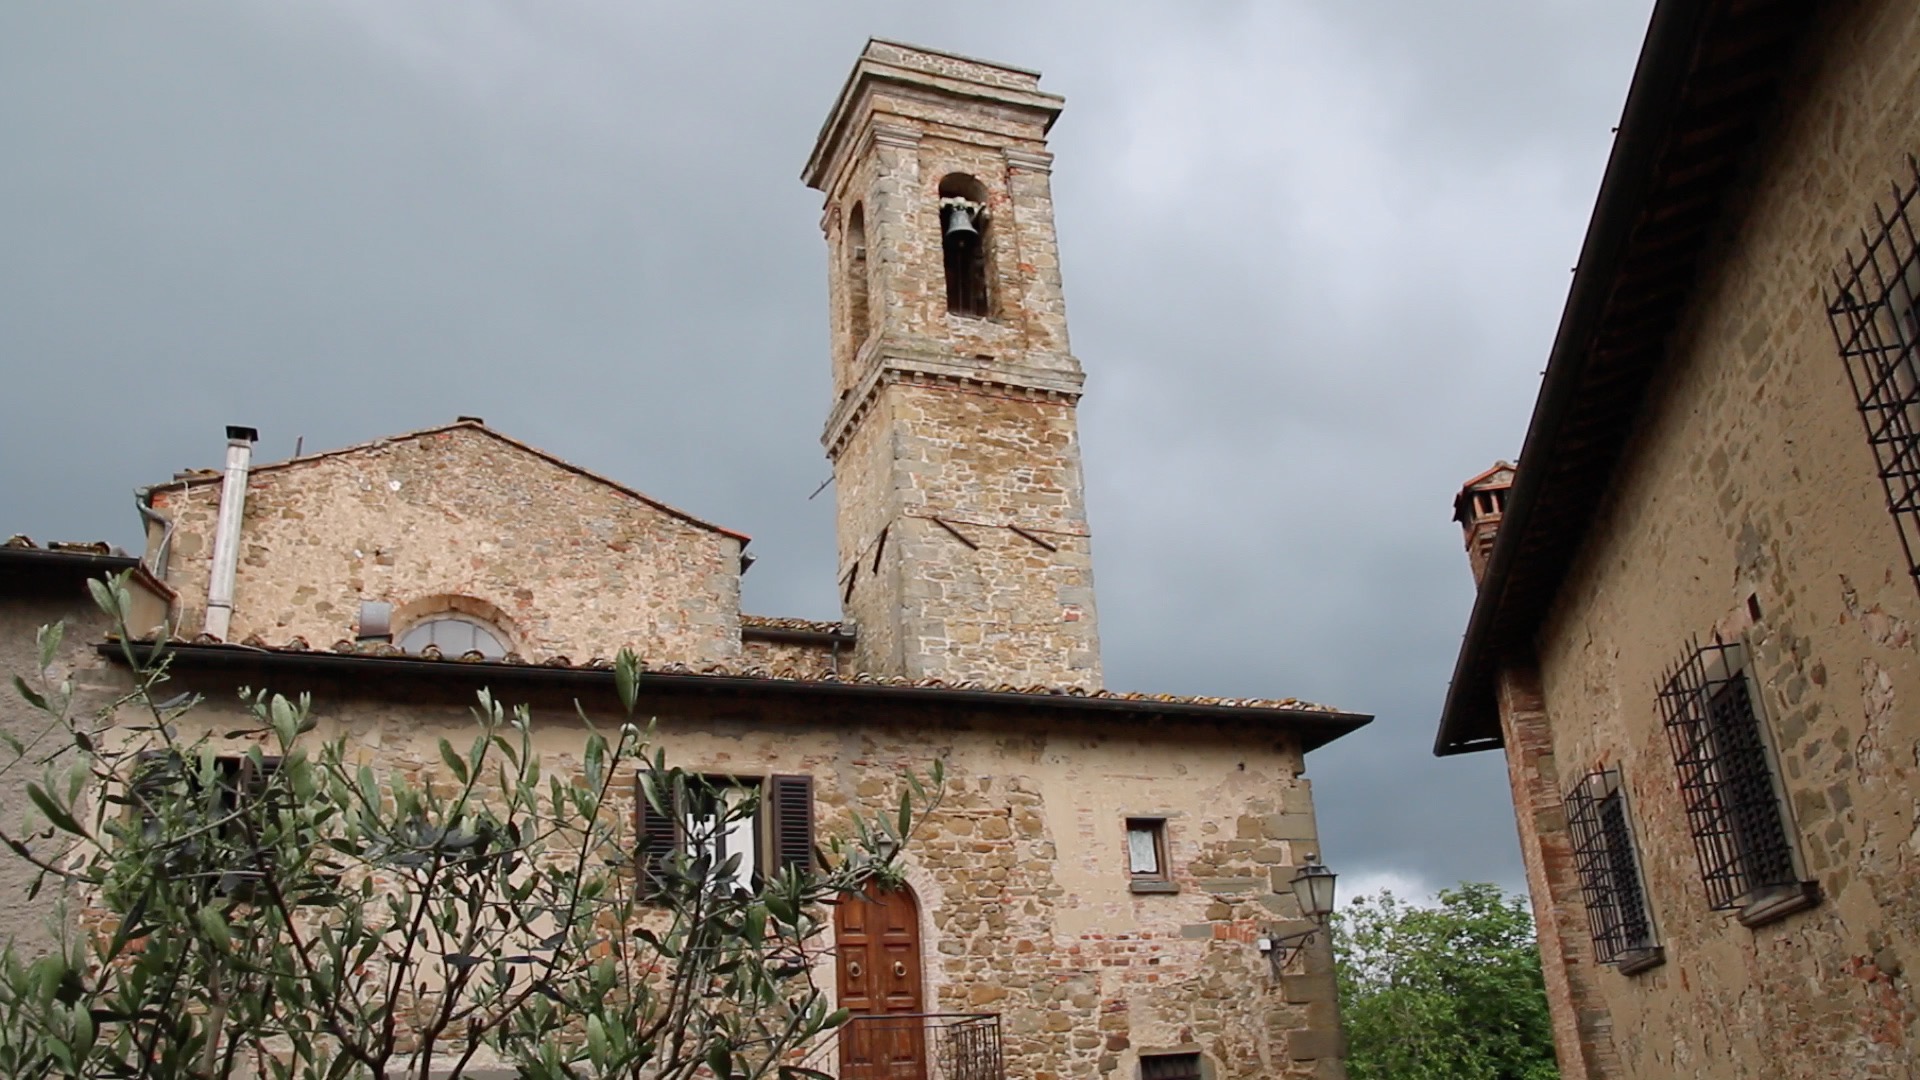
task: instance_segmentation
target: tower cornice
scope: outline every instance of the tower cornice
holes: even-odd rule
[[[836,164],[860,138],[861,99],[874,87],[888,84],[928,89],[950,98],[969,99],[1038,113],[1043,135],[1064,108],[1064,97],[1039,90],[1037,72],[877,38],[871,40],[846,81],[818,135],[801,177],[810,188],[829,192],[838,171]]]
[[[836,458],[860,420],[866,416],[885,387],[903,383],[983,390],[1036,400],[1050,400],[1076,403],[1083,392],[1084,378],[1076,362],[1070,362],[1071,371],[994,361],[991,365],[932,352],[910,352],[894,349],[881,353],[864,376],[836,406],[830,415],[821,439],[830,458]]]

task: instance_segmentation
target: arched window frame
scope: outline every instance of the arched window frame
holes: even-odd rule
[[[845,242],[845,284],[851,358],[857,357],[871,333],[870,294],[870,272],[863,204],[856,201],[848,215]]]
[[[971,175],[955,172],[942,177],[938,187],[938,225],[942,249],[948,314],[965,317],[992,318],[993,309],[991,282],[992,221],[987,211],[987,192],[983,184]],[[965,214],[972,231],[954,228],[955,216]]]
[[[417,655],[425,646],[409,640],[423,627],[442,622],[457,622],[470,626],[492,638],[498,649],[497,655],[484,648],[478,650],[489,659],[500,659],[519,652],[519,636],[511,620],[495,605],[474,597],[442,594],[418,599],[400,606],[394,613],[393,642],[405,652]],[[435,644],[444,655],[457,657],[469,650],[452,648]]]

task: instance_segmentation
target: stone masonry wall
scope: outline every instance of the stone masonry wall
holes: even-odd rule
[[[852,703],[822,712],[792,703],[731,699],[707,706],[683,699],[641,711],[660,714],[658,737],[674,765],[741,776],[799,772],[814,776],[821,834],[844,832],[849,809],[878,814],[896,805],[902,771],[947,760],[948,798],[907,850],[905,868],[920,905],[926,1010],[1001,1014],[1010,1077],[1064,1080],[1133,1080],[1142,1052],[1197,1049],[1211,1061],[1215,1080],[1344,1077],[1330,957],[1324,935],[1276,982],[1253,941],[1262,931],[1304,929],[1288,884],[1308,851],[1318,851],[1309,786],[1289,738],[1184,721],[1065,722],[1022,709],[952,711]],[[320,737],[346,733],[370,766],[437,774],[440,736],[462,746],[471,729],[463,695],[414,688],[380,701],[378,682],[281,678],[275,688],[314,691]],[[1126,863],[1125,818],[1164,816],[1176,894],[1133,894]],[[568,701],[536,697],[534,730],[547,772],[574,767],[582,734]],[[228,732],[236,719],[214,703],[193,717],[200,730]],[[589,715],[611,718],[616,709],[604,691],[584,698]],[[505,701],[526,697],[497,687]],[[209,685],[210,702],[229,700]]]
[[[870,666],[886,647],[899,648],[902,674],[1000,682],[1099,685],[1098,639],[1089,543],[1080,496],[1077,444],[1071,406],[981,391],[902,385],[888,395],[895,482],[888,493],[895,511],[884,548],[867,555],[848,602],[864,634],[873,619],[896,620],[861,651]]]
[[[105,706],[122,681],[105,667],[91,646],[104,638],[108,626],[79,581],[69,581],[73,588],[54,591],[37,589],[0,598],[0,697],[0,729],[27,744],[46,730],[45,716],[32,708],[14,691],[10,681],[18,674],[37,690],[47,689],[37,676],[37,628],[63,621],[67,623],[61,647],[47,676],[53,684],[69,678],[74,682],[76,712],[83,716]],[[11,939],[26,956],[38,955],[56,941],[50,921],[55,915],[58,889],[48,884],[31,903],[26,894],[38,871],[10,852],[0,851],[0,943]],[[46,826],[25,795],[25,785],[40,778],[41,768],[25,761],[0,781],[0,817],[11,836],[29,836],[26,826],[31,820],[35,831]],[[41,753],[53,747],[44,741],[37,744]],[[12,758],[0,749],[0,763]]]
[[[1703,287],[1672,344],[1673,364],[1647,395],[1650,406],[1541,638],[1541,667],[1560,791],[1594,768],[1621,767],[1665,964],[1634,977],[1599,971],[1595,1005],[1607,1010],[1623,1076],[1906,1078],[1920,1049],[1920,1013],[1912,984],[1920,949],[1920,620],[1920,604],[1825,313],[1833,276],[1920,143],[1920,4],[1874,0],[1840,5],[1824,20],[1787,84],[1792,100],[1757,160],[1722,247],[1704,261]],[[1751,930],[1708,906],[1654,695],[1667,668],[1716,631],[1746,640],[1765,724],[1778,751],[1798,856],[1825,896],[1818,907]],[[1560,887],[1552,902],[1578,906]]]
[[[851,646],[842,646],[837,651],[832,646],[788,641],[769,640],[746,636],[742,643],[742,659],[749,665],[801,678],[831,678],[853,673]]]
[[[231,633],[235,641],[256,633],[276,646],[297,635],[321,650],[355,635],[361,600],[390,601],[404,619],[445,608],[442,598],[477,599],[520,654],[534,661],[561,654],[582,662],[633,645],[648,662],[712,662],[739,657],[739,539],[699,526],[468,425],[254,471],[248,490]],[[168,577],[181,593],[181,632],[190,637],[202,626],[220,486],[216,479],[156,490],[153,505],[176,521]]]
[[[844,129],[822,146],[832,167],[814,180],[827,194],[826,228],[834,274],[835,404],[825,439],[835,467],[845,614],[860,627],[859,667],[879,673],[1092,687],[1101,683],[1088,536],[1074,414],[1082,376],[1068,345],[1051,203],[1046,126],[1060,99],[1041,94],[1033,74],[875,42],[856,71]],[[947,312],[938,190],[943,177],[970,176],[985,192],[990,314],[984,319]],[[838,276],[851,271],[844,226],[858,205],[864,213],[871,334],[857,350],[845,297],[859,291]]]

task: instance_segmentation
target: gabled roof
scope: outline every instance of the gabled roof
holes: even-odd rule
[[[1470,490],[1487,484],[1502,473],[1511,473],[1514,468],[1512,463],[1504,461],[1498,461],[1492,466],[1482,472],[1467,480],[1462,486],[1462,490]]]
[[[569,462],[555,455],[496,431],[477,418],[462,417],[455,422],[384,437],[340,448],[252,466],[250,474],[275,472],[322,460],[361,453],[397,443],[412,441],[456,430],[473,430],[574,474],[584,477],[690,524],[740,541],[743,546],[751,540],[747,535],[706,521],[599,474]],[[198,470],[192,473],[176,476],[173,480],[152,486],[149,490],[158,491],[217,483],[222,479],[219,470]]]
[[[1805,26],[1819,6],[1810,0],[1660,0],[1653,13],[1518,463],[1501,524],[1474,605],[1436,736],[1434,752],[1441,756],[1499,747],[1502,742],[1493,680],[1504,655],[1526,652],[1571,565],[1641,408],[1645,390],[1666,359],[1666,342],[1693,293],[1701,256],[1713,239],[1751,146],[1756,142]]]

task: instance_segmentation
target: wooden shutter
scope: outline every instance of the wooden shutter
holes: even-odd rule
[[[807,775],[773,775],[768,780],[767,802],[770,812],[774,864],[780,870],[795,866],[805,873],[813,868],[814,831],[813,778]]]
[[[635,799],[636,809],[636,828],[640,847],[637,862],[646,892],[657,893],[665,883],[659,867],[676,852],[679,842],[678,811],[671,788],[664,784],[660,793],[666,813],[656,812],[646,796],[647,771],[643,770],[636,775]]]

